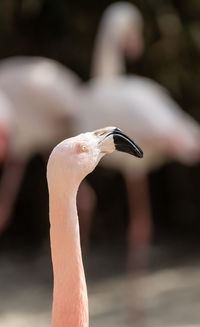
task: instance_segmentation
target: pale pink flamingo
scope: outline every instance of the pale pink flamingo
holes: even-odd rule
[[[147,176],[149,172],[168,160],[178,160],[185,163],[193,163],[200,159],[200,125],[181,109],[173,100],[165,89],[152,80],[134,75],[126,76],[122,75],[125,71],[123,56],[125,49],[118,45],[125,44],[125,39],[130,40],[131,31],[130,24],[120,32],[120,26],[124,27],[126,22],[134,21],[136,27],[132,32],[134,37],[136,31],[138,38],[142,39],[142,17],[137,9],[129,3],[119,2],[111,5],[103,18],[98,35],[94,55],[92,70],[92,76],[96,77],[81,89],[77,105],[80,122],[79,130],[85,130],[98,128],[103,125],[115,124],[120,125],[132,136],[134,134],[138,142],[140,142],[145,152],[145,157],[140,166],[135,162],[130,162],[129,158],[121,158],[120,154],[104,159],[104,164],[120,169],[126,178],[129,199],[130,217],[130,226],[128,231],[129,249],[130,254],[134,253],[134,260],[141,260],[141,264],[145,263],[143,253],[147,252],[148,246],[153,234]],[[144,43],[138,41],[135,45]],[[138,46],[141,51],[143,46]],[[127,30],[129,33],[126,39]]]
[[[93,171],[101,158],[107,153],[112,153],[115,149],[121,151],[129,153],[137,157],[143,157],[141,149],[128,137],[118,129],[114,127],[109,127],[92,132],[85,133],[65,140],[56,146],[52,152],[49,159],[47,169],[47,176],[49,191],[50,221],[50,232],[52,259],[54,276],[53,304],[52,315],[52,327],[85,327],[89,326],[87,289],[82,259],[80,243],[79,228],[76,204],[76,197],[79,185],[86,175]]]
[[[198,123],[186,113],[182,111],[178,105],[172,100],[167,92],[156,83],[148,79],[134,76],[130,77],[116,76],[115,78],[94,80],[81,90],[79,97],[79,113],[80,125],[78,131],[82,130],[95,129],[103,125],[108,125],[112,122],[116,125],[121,125],[124,130],[127,130],[130,136],[134,134],[136,139],[141,145],[146,155],[139,166],[137,161],[131,162],[128,157],[124,158],[119,154],[115,154],[110,158],[105,158],[102,164],[117,168],[123,173],[126,179],[129,195],[130,216],[129,239],[130,250],[134,247],[138,249],[135,253],[141,253],[145,252],[152,236],[151,214],[147,182],[147,174],[152,170],[169,160],[176,160],[190,164],[197,162],[200,158],[200,127]]]
[[[73,120],[76,115],[74,104],[74,99],[76,96],[76,91],[80,83],[80,79],[74,73],[57,62],[51,59],[36,57],[11,57],[0,62],[0,89],[9,103],[3,107],[2,103],[3,99],[0,94],[0,155],[7,146],[7,157],[4,163],[0,186],[0,232],[4,230],[8,224],[11,213],[19,188],[27,162],[35,153],[44,153],[48,154],[50,149],[63,138],[72,135]],[[81,198],[79,202],[83,217],[88,214],[88,206]],[[95,197],[89,186],[82,184],[83,193],[87,193],[89,199]],[[5,124],[4,119],[9,114],[10,119]],[[93,208],[89,204],[89,210]]]
[[[92,70],[91,75],[107,79],[117,74],[122,74],[125,70],[124,53],[127,58],[136,59],[143,53],[143,18],[138,8],[130,3],[124,1],[114,3],[108,6],[104,12],[100,24],[95,41],[94,50],[92,61]],[[86,210],[84,216],[82,209],[81,228],[83,232],[84,240],[84,244],[89,244],[89,239],[91,220],[92,207],[94,207],[95,202],[94,194],[91,193],[88,198],[89,192],[87,192],[81,202],[87,203]],[[82,116],[82,109],[80,104],[75,106],[78,113],[76,117],[78,121],[80,116]],[[79,124],[74,123],[78,134],[79,130]],[[86,115],[83,120],[87,119],[88,112],[86,110]],[[82,191],[79,196],[83,197],[84,193]],[[77,101],[79,102],[79,97],[77,97]],[[84,130],[84,128],[80,130]]]

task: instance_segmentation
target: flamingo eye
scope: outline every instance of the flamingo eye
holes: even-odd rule
[[[78,144],[77,148],[77,152],[79,153],[88,152],[88,148],[86,144]]]
[[[83,146],[82,144],[81,149],[84,153],[87,149],[88,148],[84,145]]]

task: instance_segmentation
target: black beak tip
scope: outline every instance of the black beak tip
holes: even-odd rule
[[[116,150],[123,152],[125,152],[135,156],[135,157],[142,158],[143,158],[143,152],[141,148],[125,134],[119,129],[117,127],[113,132],[113,137]]]
[[[137,154],[138,158],[143,158],[144,154],[142,150],[138,145],[137,147],[138,149]]]

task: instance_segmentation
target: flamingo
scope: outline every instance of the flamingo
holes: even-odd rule
[[[122,53],[125,53],[128,58],[137,59],[142,54],[144,45],[143,38],[143,21],[142,16],[138,8],[132,4],[127,2],[116,2],[107,7],[103,14],[95,41],[95,44],[93,54],[91,75],[100,77],[105,79],[115,75],[123,73],[125,69],[125,67]],[[92,190],[89,192],[79,192],[79,197],[81,197],[81,203],[86,203],[86,210],[83,215],[83,209],[80,222],[82,234],[82,237],[87,248],[88,249],[91,220],[93,210],[96,200]],[[77,133],[79,132],[78,116],[82,117],[82,109],[80,105],[76,103],[75,108],[75,112],[78,112],[77,119],[74,126]],[[86,118],[88,113],[86,110]],[[87,184],[83,184],[82,186],[86,185],[88,188]],[[84,124],[82,130],[84,130]]]
[[[51,248],[54,278],[53,304],[52,313],[52,327],[68,326],[73,327],[88,327],[88,303],[87,290],[81,252],[79,230],[76,202],[76,196],[79,185],[86,175],[93,171],[101,158],[107,153],[112,153],[115,149],[121,151],[126,152],[140,158],[143,156],[142,150],[128,137],[120,130],[114,127],[109,127],[95,131],[82,134],[65,140],[55,147],[50,156],[47,167],[47,176],[49,192],[50,222],[50,232]]]
[[[0,146],[4,144],[9,148],[7,158],[4,164],[0,187],[0,231],[4,230],[8,224],[12,209],[24,172],[27,162],[31,156],[37,153],[45,153],[64,137],[72,135],[73,116],[75,115],[73,102],[76,95],[76,90],[81,80],[72,72],[54,60],[38,57],[11,57],[0,62],[0,88],[9,103],[6,107],[2,108],[0,94]],[[7,112],[11,116],[5,125],[2,115]]]
[[[150,201],[149,197],[147,176],[149,172],[170,160],[177,160],[186,164],[196,163],[200,157],[200,127],[197,122],[180,108],[170,96],[167,90],[151,79],[134,75],[124,76],[124,69],[123,54],[124,48],[117,45],[126,43],[119,40],[121,35],[126,41],[126,34],[120,33],[119,17],[125,23],[132,12],[132,17],[138,18],[134,21],[139,23],[135,30],[142,31],[142,17],[137,9],[128,3],[121,2],[112,5],[108,8],[101,24],[97,39],[96,48],[94,54],[92,75],[95,77],[80,89],[80,94],[76,105],[79,113],[79,124],[78,131],[98,128],[113,123],[120,126],[132,136],[141,144],[145,152],[145,157],[141,165],[131,161],[127,158],[122,158],[119,154],[115,154],[110,158],[103,159],[102,164],[119,169],[125,177],[128,193],[130,217],[130,225],[128,230],[129,258],[130,265],[145,266],[149,245],[153,234]],[[137,36],[142,37],[141,32]],[[98,40],[101,41],[98,47]],[[110,28],[111,32],[105,27]]]
[[[148,251],[150,241],[152,237],[152,224],[150,202],[148,192],[147,174],[169,160],[177,160],[186,164],[194,164],[200,159],[200,126],[195,120],[181,109],[170,96],[166,90],[157,83],[147,78],[136,76],[124,76],[116,75],[109,78],[97,78],[92,80],[80,90],[79,101],[77,105],[79,113],[79,126],[78,130],[96,129],[103,125],[108,125],[112,122],[116,125],[121,125],[132,137],[133,131],[137,141],[142,145],[146,154],[142,164],[138,166],[136,162],[130,162],[129,158],[124,159],[119,155],[113,155],[112,158],[105,158],[104,164],[119,169],[124,175],[126,180],[129,199],[130,217],[130,224],[128,232],[129,251],[130,255],[130,262],[143,265],[144,261],[142,259]]]

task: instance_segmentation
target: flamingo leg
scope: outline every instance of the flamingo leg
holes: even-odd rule
[[[5,230],[8,225],[10,221],[13,208],[14,205],[16,200],[17,195],[24,173],[26,165],[26,163],[25,162],[17,161],[12,159],[8,159],[3,168],[3,170],[0,183],[0,234]]]
[[[149,247],[152,237],[153,230],[152,225],[151,209],[147,177],[145,174],[134,179],[127,178],[127,185],[129,201],[130,221],[128,232],[128,273],[127,277],[129,281],[128,285],[129,303],[130,310],[127,318],[130,326],[135,325],[143,327],[146,326],[147,320],[146,322],[145,299],[145,291],[142,279],[145,275],[148,264],[149,254]]]
[[[133,267],[140,268],[145,268],[148,262],[148,253],[149,247],[152,237],[153,232],[152,221],[150,200],[148,184],[148,180],[146,175],[142,175],[134,179],[127,178],[127,184],[129,200],[130,216],[130,222],[128,232],[129,259],[129,265]]]

